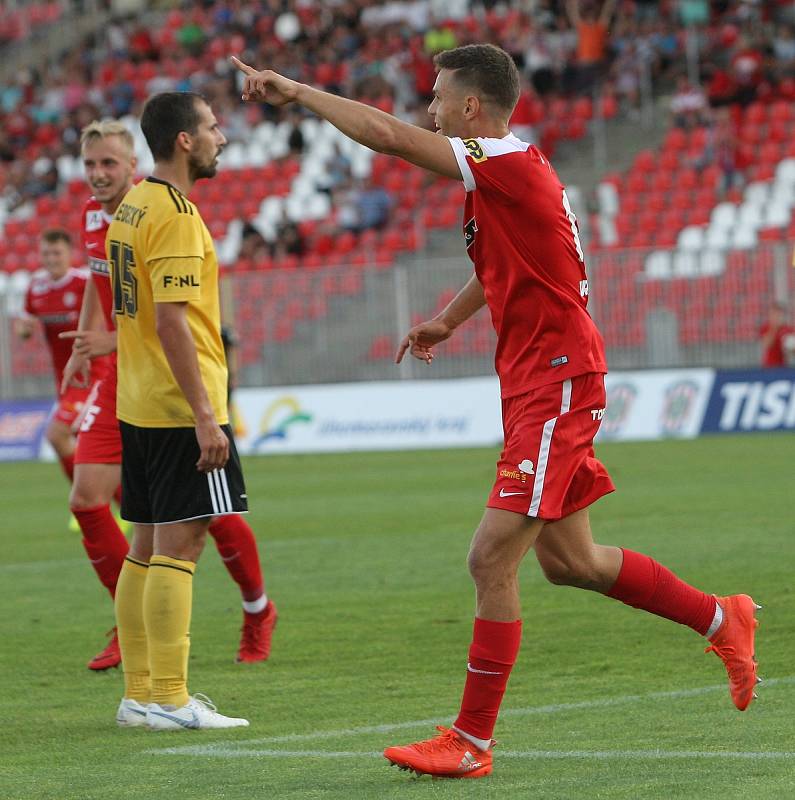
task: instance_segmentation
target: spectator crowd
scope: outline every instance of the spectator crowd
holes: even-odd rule
[[[281,121],[295,112],[239,103],[239,78],[226,58],[233,53],[258,66],[268,66],[298,80],[365,101],[425,126],[431,121],[426,112],[435,79],[433,53],[469,42],[494,41],[511,53],[523,74],[523,93],[513,121],[516,131],[543,144],[548,112],[561,97],[589,99],[597,86],[623,114],[637,115],[644,81],[654,90],[672,93],[672,122],[687,128],[710,120],[711,109],[777,96],[795,99],[795,14],[792,3],[727,0],[566,0],[527,0],[509,3],[462,0],[422,0],[399,2],[292,0],[216,0],[115,20],[45,67],[26,66],[0,86],[0,202],[10,212],[37,197],[59,191],[58,157],[78,154],[80,129],[94,118],[136,116],[148,95],[167,90],[194,90],[208,97],[230,141],[244,141],[250,129],[264,119]],[[338,182],[329,187],[340,228],[356,231],[383,226],[392,206],[387,192],[362,184],[346,173],[342,163]],[[691,82],[683,65],[696,45],[701,86]],[[279,246],[290,252],[300,251],[301,242],[287,225]],[[297,120],[290,142],[291,156],[300,156],[304,146]],[[720,151],[720,135],[713,146]]]

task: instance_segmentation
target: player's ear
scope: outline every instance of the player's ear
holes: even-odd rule
[[[175,146],[184,152],[189,152],[191,148],[192,138],[188,132],[184,131],[180,131],[176,137]]]
[[[465,100],[464,116],[469,119],[476,117],[481,107],[480,99],[474,95],[468,95]]]

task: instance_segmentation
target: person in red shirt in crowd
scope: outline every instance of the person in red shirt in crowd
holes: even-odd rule
[[[781,303],[773,303],[770,308],[768,320],[761,328],[759,334],[761,339],[762,353],[762,366],[767,367],[783,367],[788,365],[790,358],[795,357],[795,326],[787,324],[787,307]]]
[[[80,428],[75,457],[75,478],[69,504],[83,531],[83,544],[100,581],[114,598],[122,565],[129,549],[128,543],[110,511],[111,498],[120,498],[121,466],[121,438],[116,412],[117,362],[113,296],[105,247],[107,229],[125,194],[132,187],[136,164],[133,136],[120,122],[105,120],[91,122],[82,132],[81,149],[87,181],[94,194],[86,203],[83,212],[83,241],[88,256],[92,279],[86,290],[80,315],[62,335],[62,343],[71,354],[62,378],[63,391],[67,394],[86,383],[84,375],[97,358],[109,354],[108,369],[91,394]],[[270,655],[272,633],[277,619],[276,606],[265,593],[256,540],[248,523],[237,514],[214,517],[209,529],[226,568],[239,587],[242,595],[244,621],[237,661],[242,662],[265,661]],[[122,661],[115,627],[108,645],[87,664],[90,670],[102,670],[116,666]]]
[[[268,70],[259,72],[233,58],[243,75],[242,99],[280,105],[296,102],[325,119],[355,141],[463,183],[466,193],[463,234],[475,273],[438,317],[410,328],[395,357],[399,362],[406,352],[430,364],[436,347],[484,305],[488,305],[497,335],[496,368],[501,384],[505,441],[487,507],[470,547],[469,568],[476,587],[476,616],[461,710],[452,728],[429,740],[385,749],[384,756],[400,768],[440,777],[461,778],[486,776],[492,769],[492,734],[506,685],[519,650],[522,624],[517,570],[530,549],[550,582],[591,590],[690,627],[708,640],[728,669],[732,700],[740,710],[750,705],[757,680],[754,653],[755,602],[745,594],[718,598],[691,587],[653,559],[627,549],[595,544],[589,523],[588,506],[615,488],[605,468],[594,456],[593,442],[605,410],[604,375],[607,369],[601,337],[587,311],[588,281],[577,224],[563,186],[543,153],[512,135],[507,124],[519,96],[519,75],[508,53],[491,45],[468,45],[435,56],[438,73],[429,109],[439,133],[435,134],[353,101],[314,89]]]
[[[88,277],[87,271],[72,268],[72,242],[69,233],[63,229],[53,228],[44,231],[40,238],[40,255],[42,268],[33,275],[25,297],[24,314],[15,321],[17,335],[24,340],[32,336],[39,322],[43,325],[45,340],[51,356],[57,394],[61,385],[63,374],[71,352],[71,344],[60,339],[59,334],[72,328],[77,322]],[[105,360],[97,360],[87,371],[82,385],[72,387],[55,401],[45,435],[55,451],[69,481],[73,481],[75,443],[74,426],[79,417],[93,385],[107,366]]]

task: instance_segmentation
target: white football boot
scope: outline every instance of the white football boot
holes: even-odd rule
[[[228,717],[217,712],[216,707],[206,695],[198,694],[190,697],[187,704],[179,708],[168,706],[161,706],[156,703],[150,703],[146,713],[146,723],[150,729],[159,730],[208,729],[219,729],[250,726],[247,719]]]
[[[127,698],[122,698],[119,705],[116,716],[116,721],[119,726],[124,727],[135,727],[147,725],[146,719],[148,704],[142,704],[133,699]]]

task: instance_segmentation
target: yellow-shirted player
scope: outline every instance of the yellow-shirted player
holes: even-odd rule
[[[187,674],[193,574],[213,515],[246,512],[247,502],[242,472],[229,425],[227,407],[227,369],[220,334],[218,266],[211,238],[196,207],[186,197],[196,179],[214,177],[218,157],[226,141],[206,100],[193,93],[165,93],[149,98],[140,123],[156,164],[152,175],[129,191],[117,209],[106,238],[118,340],[118,380],[117,407],[122,439],[122,517],[135,523],[134,539],[117,584],[116,613],[126,688],[116,716],[120,725],[146,725],[155,729],[222,728],[249,725],[246,720],[222,716],[211,706],[187,694]]]

